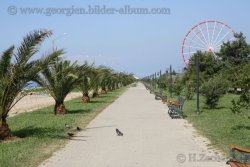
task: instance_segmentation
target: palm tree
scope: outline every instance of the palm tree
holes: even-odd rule
[[[11,136],[11,132],[8,126],[6,119],[10,110],[21,98],[25,96],[22,90],[27,87],[30,81],[37,81],[38,75],[41,70],[46,66],[49,66],[51,62],[55,61],[55,58],[59,56],[62,51],[61,50],[53,52],[47,56],[42,59],[35,60],[31,60],[34,55],[39,51],[39,47],[42,42],[53,33],[51,31],[43,30],[38,30],[40,31],[35,31],[29,34],[25,37],[15,53],[14,52],[16,47],[12,46],[2,53],[0,57],[0,117],[1,115],[0,122],[0,139],[4,139]]]
[[[85,65],[86,67],[84,71],[81,71],[85,74],[82,77],[82,81],[79,85],[79,88],[82,92],[82,102],[84,103],[88,103],[90,102],[89,91],[90,91],[92,87],[91,82],[92,84],[91,79],[93,70],[93,66],[89,66],[86,62]]]
[[[109,90],[110,86],[110,81],[112,76],[113,70],[109,68],[104,66],[100,66],[100,71],[99,75],[100,79],[100,84],[102,91],[102,93],[106,94],[107,92],[107,87]]]
[[[51,96],[54,98],[55,102],[54,111],[55,115],[58,114],[66,114],[67,112],[66,107],[65,109],[64,101],[67,95],[78,85],[82,82],[84,68],[86,68],[86,65],[80,66],[77,65],[77,62],[71,63],[67,60],[57,60],[55,64],[46,68],[42,71],[42,75],[40,77],[40,81],[41,85],[45,86],[49,91]]]
[[[101,70],[98,68],[93,68],[91,73],[90,80],[91,89],[93,89],[93,93],[92,97],[94,98],[99,96],[98,91],[99,93],[99,89],[101,82],[101,76],[100,78],[101,74]]]

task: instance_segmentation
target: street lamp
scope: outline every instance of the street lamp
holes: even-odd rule
[[[55,51],[55,41],[65,36],[66,34],[67,36],[67,33],[63,33],[63,34],[59,36],[56,38],[52,39],[52,51]]]
[[[155,90],[157,87],[157,73],[155,72],[154,76],[155,74]]]
[[[197,73],[196,79],[197,77],[196,82],[196,89],[197,103],[197,112],[196,110],[197,114],[200,114],[200,105],[199,92],[199,88],[200,84],[199,81],[200,83],[199,78],[200,78],[199,75],[199,69],[200,71],[199,66],[200,66],[199,63],[199,54],[196,54],[195,60],[196,68],[196,75]]]
[[[170,93],[170,97],[172,98],[172,66],[170,64],[170,85],[169,89]]]

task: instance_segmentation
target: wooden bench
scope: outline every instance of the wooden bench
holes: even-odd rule
[[[231,166],[232,167],[250,167],[250,150],[242,148],[235,146],[231,146],[231,150],[232,156],[230,160],[226,162],[228,163],[227,164]]]
[[[185,118],[186,116],[181,109],[173,105],[170,105],[169,108],[168,112],[169,116],[173,119],[180,118]]]
[[[168,97],[166,96],[162,96],[162,101],[163,103],[167,103],[168,101]]]
[[[172,105],[176,106],[176,107],[181,109],[182,111],[184,103],[184,102],[187,100],[181,97],[180,97],[176,100],[168,100],[168,105]]]
[[[184,98],[180,97],[176,100],[168,100],[168,108],[169,108],[168,112],[169,116],[173,119],[174,118],[184,118],[187,116],[182,112],[184,111],[182,111],[185,100]]]

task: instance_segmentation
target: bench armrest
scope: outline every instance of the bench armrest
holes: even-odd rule
[[[169,103],[176,106],[181,106],[181,104],[174,100],[169,100]]]
[[[250,150],[242,148],[235,146],[231,146],[232,151],[235,150],[242,152],[249,153],[250,153]]]

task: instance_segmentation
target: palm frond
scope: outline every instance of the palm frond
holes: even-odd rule
[[[3,77],[4,74],[7,73],[8,70],[10,70],[11,63],[11,59],[13,55],[14,50],[14,46],[12,46],[5,51],[3,53],[0,58],[0,77]]]
[[[32,55],[33,55],[37,52],[38,52],[40,44],[48,37],[52,35],[52,31],[44,30],[37,30],[35,31],[30,33],[25,37],[21,43],[21,45],[17,48],[17,52],[15,55],[15,59],[17,64],[23,64],[27,62],[28,62]]]

